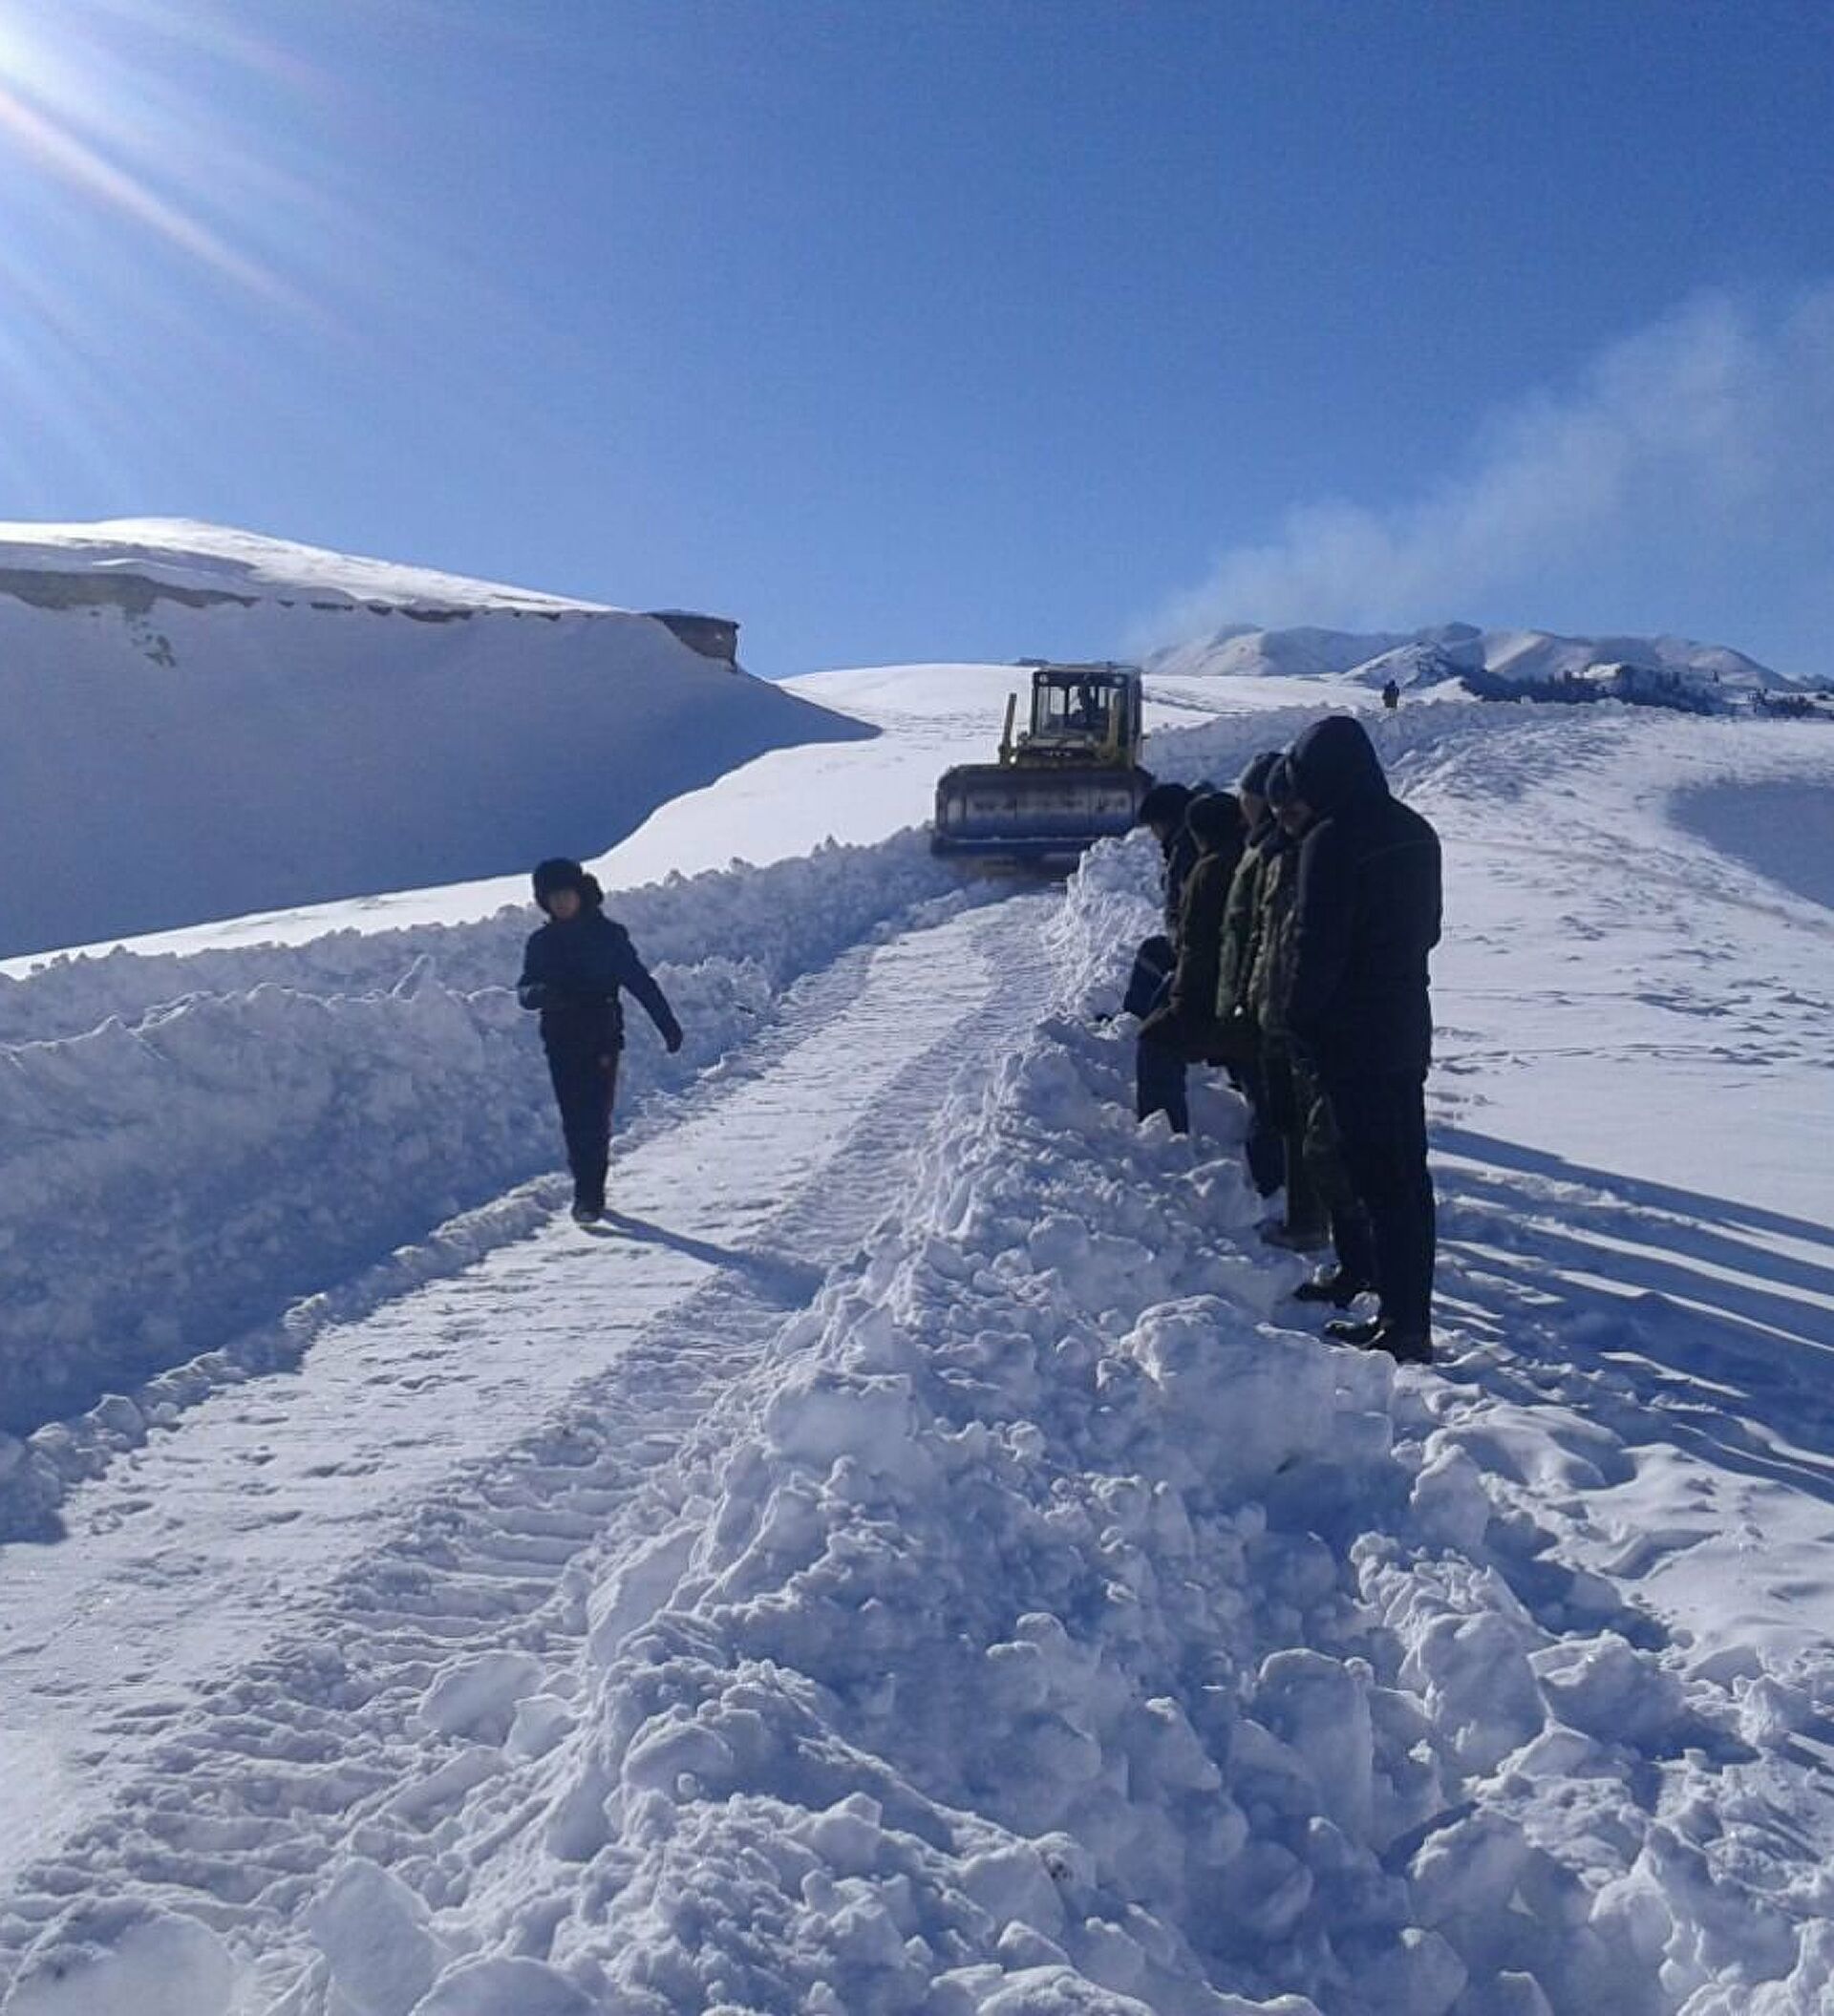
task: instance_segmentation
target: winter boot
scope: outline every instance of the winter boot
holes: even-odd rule
[[[1430,1336],[1425,1330],[1403,1325],[1393,1320],[1379,1318],[1370,1322],[1333,1321],[1323,1326],[1326,1336],[1360,1348],[1384,1350],[1400,1364],[1431,1364],[1433,1357]]]
[[[1348,1309],[1358,1296],[1372,1287],[1374,1284],[1338,1263],[1323,1269],[1292,1290],[1292,1299],[1301,1303],[1329,1305],[1340,1309]]]
[[[1396,1323],[1384,1324],[1374,1347],[1386,1351],[1399,1363],[1425,1365],[1432,1364],[1434,1355],[1429,1332]]]

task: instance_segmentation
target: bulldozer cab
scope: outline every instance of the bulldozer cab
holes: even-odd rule
[[[1135,761],[1140,736],[1140,681],[1134,668],[1105,666],[1041,667],[1034,674],[1029,731],[1017,746],[1017,761]]]

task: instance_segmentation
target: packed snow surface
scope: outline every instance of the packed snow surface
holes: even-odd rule
[[[902,826],[995,670],[830,679],[822,699],[878,718],[878,742],[767,753],[657,816],[692,873],[615,899],[690,1030],[679,1058],[634,1047],[606,1229],[567,1224],[534,1036],[505,993],[530,911],[64,962],[0,987],[0,1377],[12,1431],[0,1460],[0,2010],[7,2016],[682,2016],[703,2011],[1136,2016],[1802,2016],[1833,2006],[1834,1176],[1827,1157],[1834,935],[1824,878],[1781,874],[1752,839],[1765,813],[1834,789],[1834,741],[1822,727],[1440,702],[1371,718],[1392,775],[1445,838],[1448,898],[1432,1109],[1443,1240],[1438,1364],[1418,1370],[1325,1345],[1289,1293],[1303,1265],[1258,1240],[1234,1094],[1200,1073],[1188,1140],[1131,1118],[1131,1026],[1111,1019],[1133,944],[1157,920],[1156,854],[1144,837],[1098,848],[1066,887],[956,876]],[[1161,685],[1156,769],[1226,780],[1345,691],[1195,677]],[[807,838],[820,794],[839,806],[845,845]],[[785,824],[804,851],[737,865]]]

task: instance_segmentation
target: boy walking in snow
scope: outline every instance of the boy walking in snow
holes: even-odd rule
[[[1294,791],[1313,815],[1300,847],[1287,1018],[1292,1035],[1311,1057],[1335,1126],[1348,1178],[1368,1214],[1380,1314],[1371,1323],[1328,1323],[1326,1334],[1418,1363],[1430,1360],[1430,1307],[1435,1262],[1435,1203],[1426,1153],[1424,1084],[1432,1042],[1427,955],[1440,937],[1440,850],[1432,824],[1393,796],[1372,742],[1356,718],[1339,714],[1315,723],[1297,738],[1288,757]]]
[[[682,1047],[682,1031],[660,988],[636,953],[624,927],[605,916],[599,883],[574,860],[551,858],[533,870],[534,899],[549,919],[528,938],[517,994],[524,1009],[537,1010],[574,1184],[573,1218],[584,1224],[597,1220],[605,1210],[610,1120],[624,1034],[620,990],[627,988],[642,1003],[672,1054]]]

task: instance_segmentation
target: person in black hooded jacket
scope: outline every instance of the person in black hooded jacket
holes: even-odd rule
[[[620,990],[628,988],[641,1002],[672,1053],[681,1049],[682,1031],[669,1004],[622,926],[604,914],[600,884],[574,860],[555,858],[539,863],[533,875],[535,900],[549,920],[528,938],[517,991],[522,1008],[540,1012],[540,1028],[561,1119],[574,1188],[573,1218],[584,1224],[604,1214],[611,1113],[624,1034]]]
[[[1312,815],[1300,852],[1286,1019],[1292,1035],[1312,1058],[1335,1125],[1345,1166],[1371,1221],[1379,1314],[1372,1323],[1329,1323],[1326,1334],[1414,1361],[1431,1359],[1430,1311],[1435,1258],[1435,1203],[1426,1153],[1424,1088],[1433,1034],[1427,960],[1441,926],[1440,848],[1431,823],[1392,796],[1374,746],[1357,719],[1338,714],[1304,730],[1288,755],[1293,787]]]

